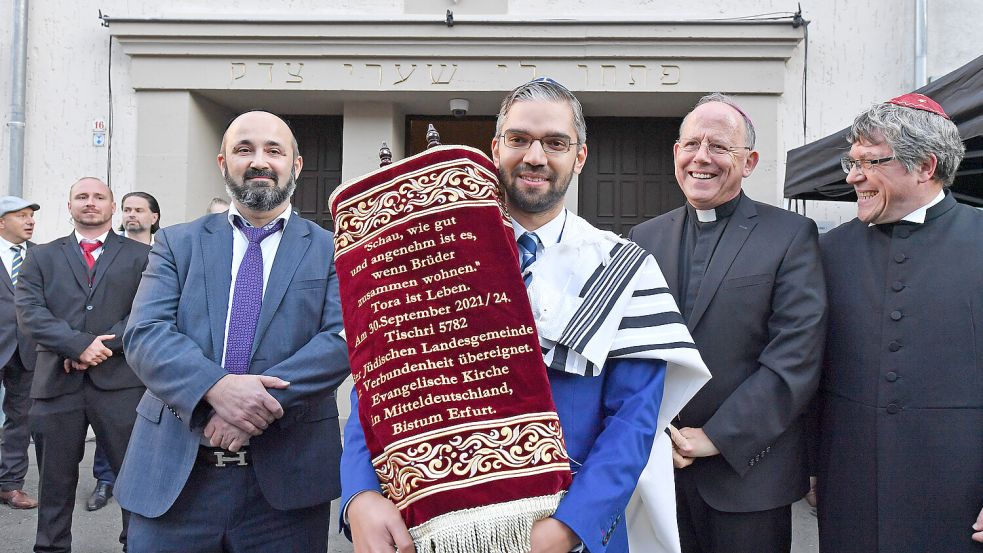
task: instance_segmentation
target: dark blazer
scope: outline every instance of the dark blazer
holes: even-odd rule
[[[227,372],[221,365],[230,292],[233,234],[226,212],[159,230],[148,266],[134,303],[124,340],[135,370],[149,388],[136,410],[138,414],[126,458],[113,491],[122,507],[152,519],[168,511],[183,489],[192,470],[209,407],[202,397]],[[277,376],[291,383],[286,390],[269,390],[284,408],[284,416],[250,441],[254,470],[263,495],[275,509],[295,509],[325,503],[340,495],[338,468],[341,449],[335,390],[349,373],[347,345],[339,335],[342,325],[331,233],[294,214],[285,226],[267,284],[255,336],[249,373]]]
[[[6,270],[0,270],[0,368],[12,360],[13,355],[18,353],[19,361],[27,371],[33,371],[36,358],[35,345],[28,334],[20,330],[16,322],[16,312],[14,300],[14,287]],[[34,251],[35,244],[29,240],[26,244],[29,251],[27,255],[31,255]]]
[[[710,507],[727,512],[761,511],[787,505],[802,497],[808,488],[804,421],[801,416],[818,387],[822,349],[825,337],[827,302],[814,222],[796,214],[742,196],[711,259],[687,325],[713,377],[680,413],[679,425],[702,428],[722,454],[697,460],[685,470],[695,473],[699,493]],[[678,303],[680,247],[684,233],[685,206],[634,227],[628,236],[655,256]]]
[[[89,283],[89,272],[74,234],[31,249],[20,273],[16,293],[18,326],[37,343],[37,357],[31,395],[35,399],[52,398],[79,390],[87,373],[94,385],[106,391],[143,386],[131,369],[123,352],[122,335],[130,312],[131,302],[147,262],[149,246],[111,233],[106,238],[103,251],[96,263],[91,287]],[[113,356],[90,370],[65,373],[63,363],[65,359],[77,359],[98,335],[114,334],[115,338],[104,344],[113,351]]]

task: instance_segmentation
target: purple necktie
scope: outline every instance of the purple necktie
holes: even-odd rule
[[[283,228],[283,219],[278,219],[276,223],[260,228],[246,226],[239,217],[235,217],[235,225],[248,240],[248,246],[238,269],[235,283],[229,320],[224,367],[231,374],[247,374],[255,333],[261,309],[263,296],[263,257],[260,243],[267,237]]]

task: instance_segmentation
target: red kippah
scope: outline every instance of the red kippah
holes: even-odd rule
[[[886,102],[901,106],[930,112],[943,117],[949,119],[948,115],[944,111],[942,107],[936,102],[927,96],[917,93],[909,93],[894,98]]]

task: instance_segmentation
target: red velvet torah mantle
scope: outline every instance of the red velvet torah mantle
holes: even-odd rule
[[[518,255],[511,223],[498,198],[496,168],[481,151],[459,146],[436,147],[344,184],[331,195],[330,205],[335,224],[335,259],[352,370],[366,442],[385,495],[398,507],[420,552],[527,552],[532,523],[553,513],[572,477],[524,284],[518,270]]]

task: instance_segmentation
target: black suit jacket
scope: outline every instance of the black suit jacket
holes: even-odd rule
[[[713,377],[680,413],[679,425],[702,428],[722,454],[698,460],[685,470],[696,474],[699,493],[710,506],[725,512],[759,511],[787,505],[802,497],[808,488],[804,421],[801,416],[818,387],[822,349],[825,337],[827,302],[814,222],[796,214],[742,197],[733,213],[708,266],[687,325]],[[655,256],[678,303],[680,249],[684,232],[685,206],[634,227],[628,236]]]
[[[35,345],[27,334],[20,330],[16,322],[16,313],[14,301],[14,287],[7,271],[4,267],[0,272],[0,368],[9,363],[14,361],[13,356],[17,354],[18,360],[26,370],[33,370],[36,356]],[[34,252],[35,243],[27,242],[28,256]]]
[[[86,373],[95,385],[102,389],[109,390],[143,386],[129,366],[123,353],[122,337],[136,290],[151,247],[109,232],[102,253],[97,261],[91,287],[87,267],[74,234],[31,249],[20,273],[15,296],[18,324],[37,344],[37,357],[31,397],[36,399],[57,397],[78,390]],[[64,358],[76,360],[98,335],[114,334],[115,338],[105,343],[113,352],[113,356],[102,363],[85,371],[72,371],[66,374],[63,368]]]

